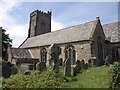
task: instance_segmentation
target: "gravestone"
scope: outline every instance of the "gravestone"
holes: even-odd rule
[[[61,49],[58,44],[52,44],[50,47],[50,54],[53,60],[54,64],[53,70],[57,73],[59,73],[59,56],[61,53]]]
[[[3,64],[2,67],[2,76],[5,78],[9,78],[11,74],[11,69],[9,64]]]
[[[78,67],[77,71],[79,72],[81,69],[81,64],[80,60],[77,60],[76,65]]]
[[[19,69],[19,73],[21,74],[25,74],[23,73],[27,70],[29,70],[27,65],[23,64],[21,64]]]
[[[105,61],[105,65],[109,65],[109,58],[110,60],[109,56],[106,56]]]
[[[63,66],[63,59],[61,57],[59,60],[59,65],[62,66]]]
[[[30,64],[27,64],[23,63],[22,65],[21,63],[19,70],[18,68],[18,72],[21,74],[25,74],[23,73],[28,70],[33,70],[34,69],[34,65],[29,63]]]
[[[11,69],[11,74],[17,74],[18,72],[17,68],[14,66],[12,66]]]
[[[65,64],[64,70],[65,74],[65,76],[71,76],[71,61],[68,59],[66,59]]]
[[[67,59],[66,58],[63,62],[63,66],[65,67],[65,63]]]
[[[90,58],[88,61],[88,66],[91,67],[92,66],[92,62]]]
[[[84,69],[88,69],[88,63],[85,63]]]
[[[73,76],[76,76],[78,72],[77,71],[77,64],[73,69]]]
[[[92,65],[93,66],[97,66],[96,57],[92,57],[91,61]]]
[[[42,70],[46,69],[46,63],[44,62],[38,62],[36,65],[36,70],[42,71]]]
[[[81,62],[78,60],[77,59],[76,65],[73,69],[73,75],[76,76],[77,74],[77,72],[78,74],[81,69]]]
[[[85,65],[85,61],[83,59],[81,62],[81,68],[84,69]]]

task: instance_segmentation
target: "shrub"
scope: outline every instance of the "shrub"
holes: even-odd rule
[[[3,88],[57,88],[66,87],[66,82],[65,77],[61,74],[60,73],[58,74],[54,73],[51,69],[48,69],[48,70],[41,73],[42,74],[37,74],[25,75],[19,74],[11,75],[10,78],[6,79],[3,80]]]
[[[116,62],[115,62],[113,66],[112,75],[112,88],[120,88],[120,63]]]
[[[73,77],[69,80],[71,81],[69,82],[78,81],[77,78]]]

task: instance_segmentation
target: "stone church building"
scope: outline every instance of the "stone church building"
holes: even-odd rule
[[[26,39],[18,48],[12,48],[12,47],[8,49],[9,53],[9,61],[16,65],[34,65],[39,61],[47,62],[46,63],[46,65],[49,66],[49,61],[51,57],[50,55],[49,48],[51,45],[52,44],[57,44],[59,45],[61,49],[61,53],[59,57],[64,62],[68,57],[71,61],[71,64],[74,65],[77,60],[83,61],[86,63],[92,62],[93,64],[97,66],[102,65],[106,62],[104,61],[107,60],[111,63],[115,60],[120,60],[120,22],[116,22],[104,25],[101,25],[101,22],[98,16],[96,19],[92,21],[77,25],[72,26],[55,31],[51,32],[51,13],[50,11],[46,12],[35,10],[30,15],[30,20],[28,37]]]

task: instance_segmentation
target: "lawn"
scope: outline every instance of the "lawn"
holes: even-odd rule
[[[67,83],[69,84],[67,85],[70,85],[74,88],[108,88],[110,84],[110,79],[111,81],[110,74],[108,72],[108,67],[106,66],[103,66],[99,67],[90,67],[89,69],[85,70],[77,75],[76,77],[72,77],[69,79],[71,79],[75,80],[72,78],[75,78],[77,81]]]

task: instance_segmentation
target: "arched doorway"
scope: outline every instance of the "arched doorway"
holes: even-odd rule
[[[71,60],[71,65],[74,65],[76,60],[76,54],[75,49],[73,45],[70,44],[66,46],[65,49],[65,59],[67,59]]]
[[[47,60],[47,50],[44,48],[42,48],[40,52],[41,56],[41,62],[45,62],[46,64]]]

